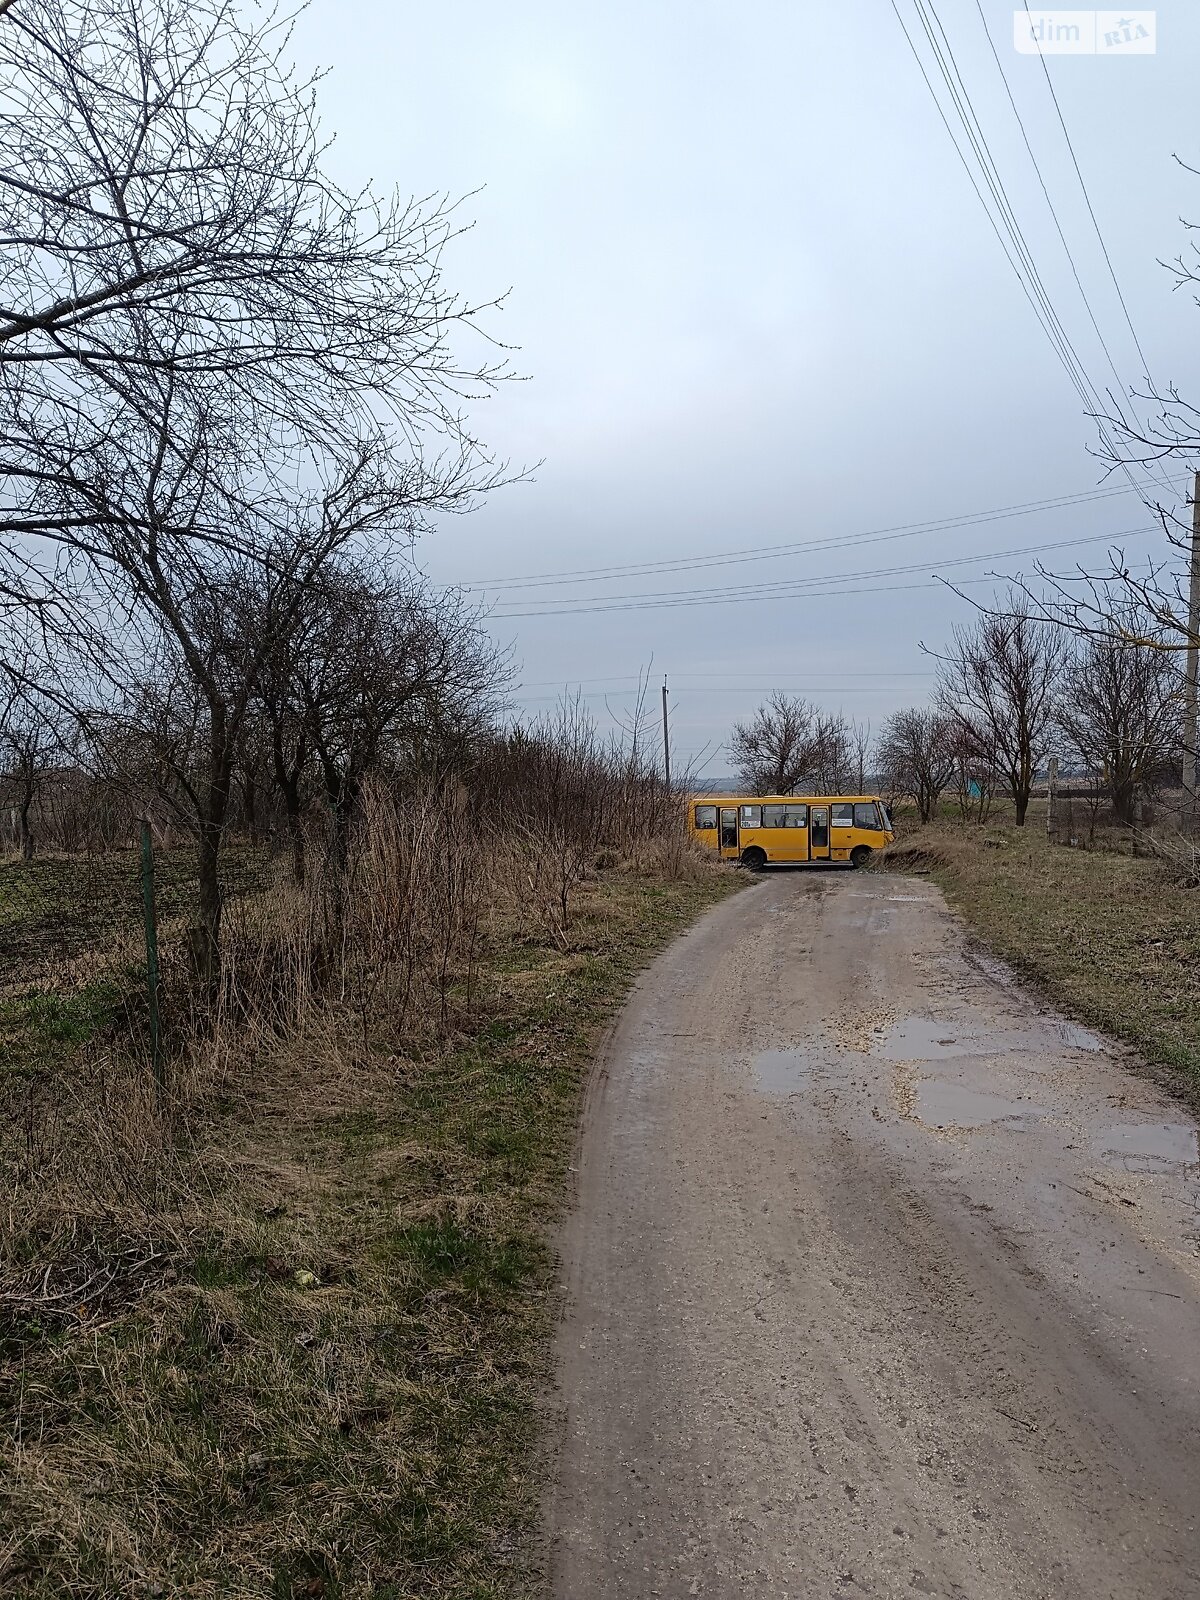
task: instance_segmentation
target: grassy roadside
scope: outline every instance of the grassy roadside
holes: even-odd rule
[[[190,1159],[208,1183],[201,1240],[157,1272],[152,1288],[129,1307],[78,1305],[67,1320],[12,1322],[2,1351],[4,1474],[0,1497],[0,1593],[25,1597],[355,1597],[439,1596],[475,1600],[530,1594],[523,1539],[534,1513],[536,1411],[555,1308],[546,1231],[560,1203],[582,1086],[598,1034],[642,965],[696,915],[737,886],[715,867],[678,883],[612,870],[583,886],[570,952],[510,927],[489,928],[481,966],[479,1027],[424,1059],[376,1050],[366,1060],[324,1038],[298,1039],[229,1092]]]
[[[1182,886],[1166,864],[1109,851],[1071,849],[1049,843],[1043,827],[989,826],[983,829],[942,822],[911,830],[887,852],[886,869],[927,872],[986,944],[1071,1014],[1135,1046],[1188,1101],[1200,1107],[1200,891]]]

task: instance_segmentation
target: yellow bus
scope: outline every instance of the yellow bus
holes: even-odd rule
[[[895,839],[892,823],[882,798],[873,795],[791,796],[693,796],[688,802],[688,823],[696,839],[726,859],[738,860],[755,870],[771,863],[841,862],[858,868]]]

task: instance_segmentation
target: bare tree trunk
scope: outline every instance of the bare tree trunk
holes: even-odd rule
[[[221,826],[206,819],[200,826],[198,861],[199,881],[198,922],[189,932],[195,975],[202,986],[210,991],[215,990],[220,976],[220,932],[223,907],[219,871]]]
[[[250,845],[259,844],[259,835],[257,815],[257,786],[252,776],[246,776],[242,783],[243,806]]]
[[[283,793],[287,825],[291,848],[293,879],[298,888],[304,886],[307,870],[306,849],[298,779],[288,778],[281,781],[280,786]]]
[[[295,743],[285,752],[281,713],[278,707],[273,703],[267,706],[272,723],[272,755],[276,784],[283,797],[292,857],[293,882],[300,888],[305,884],[307,868],[301,787],[305,753],[305,745]]]
[[[29,815],[33,798],[33,788],[27,785],[24,791],[19,809],[19,830],[21,857],[26,861],[30,861],[35,857],[34,841],[29,821]]]
[[[220,943],[223,902],[220,880],[220,853],[232,784],[232,753],[228,736],[225,708],[218,703],[211,707],[209,777],[203,810],[199,820],[198,857],[199,896],[198,923],[190,932],[194,969],[199,982],[211,993],[215,992],[220,976]]]
[[[1111,791],[1111,801],[1115,818],[1124,825],[1132,826],[1136,820],[1135,813],[1137,798],[1137,787],[1133,782],[1126,780],[1114,784]]]
[[[349,866],[350,829],[353,813],[361,792],[362,782],[357,773],[344,771],[331,761],[323,759],[322,764],[333,833],[333,855],[335,871],[340,881],[344,879]]]

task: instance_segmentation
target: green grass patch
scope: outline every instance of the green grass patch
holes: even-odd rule
[[[50,1070],[66,1055],[112,1026],[125,1014],[127,990],[114,981],[100,980],[69,993],[35,988],[0,996],[0,1073],[30,1073]]]

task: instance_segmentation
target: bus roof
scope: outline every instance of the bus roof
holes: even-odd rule
[[[877,793],[829,793],[808,792],[782,795],[761,795],[749,794],[729,795],[695,794],[688,796],[687,803],[724,805],[800,803],[857,802],[875,801],[883,798]]]

